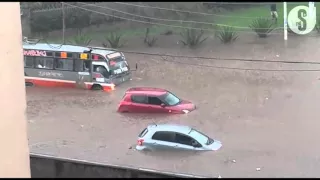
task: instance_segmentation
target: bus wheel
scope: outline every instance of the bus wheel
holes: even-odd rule
[[[94,84],[91,89],[94,90],[102,90],[103,89],[101,85],[97,84]]]
[[[32,87],[33,85],[33,83],[31,82],[25,82],[25,86],[28,87]]]

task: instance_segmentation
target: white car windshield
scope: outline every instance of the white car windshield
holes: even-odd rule
[[[209,145],[211,141],[211,139],[205,135],[201,133],[194,129],[192,129],[189,134],[191,136],[201,143],[201,144],[205,144]]]
[[[168,105],[173,106],[171,105],[176,105],[180,103],[180,99],[171,93],[167,92],[164,97],[164,100]]]

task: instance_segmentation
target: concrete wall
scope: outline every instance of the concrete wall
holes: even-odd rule
[[[19,2],[1,2],[0,11],[1,23],[2,27],[0,29],[0,38],[2,43],[0,43],[1,53],[0,68],[1,66],[0,77],[0,108],[1,106],[0,115],[0,140],[1,144],[0,163],[0,178],[29,178],[30,176],[28,138],[27,134],[26,107],[26,95],[24,77],[22,44],[20,10]]]
[[[30,154],[31,176],[33,178],[175,178],[179,177],[186,178],[191,178],[195,177],[198,178],[202,178],[197,176],[181,174],[176,174],[165,172],[159,172],[152,170],[143,169],[139,168],[125,167],[87,162],[78,160],[57,158],[43,155]]]

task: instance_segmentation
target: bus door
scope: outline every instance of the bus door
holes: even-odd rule
[[[93,75],[92,79],[94,82],[105,83],[112,83],[110,79],[110,76],[109,67],[108,67],[106,62],[104,61],[93,61],[92,66],[93,64]]]
[[[92,69],[93,71],[92,65],[92,61],[90,60],[83,60],[79,59],[75,61],[76,63],[76,69],[78,73],[78,77],[76,81],[77,87],[85,89],[87,89],[89,84],[92,84]]]

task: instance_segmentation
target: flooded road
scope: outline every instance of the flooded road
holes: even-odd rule
[[[142,67],[134,75],[133,80],[118,87],[111,93],[66,89],[27,88],[29,135],[29,141],[31,152],[116,164],[207,176],[238,177],[320,177],[320,163],[319,158],[320,146],[317,139],[320,134],[319,127],[319,110],[320,90],[317,72],[270,72],[230,71],[221,69],[199,68],[164,62],[161,59],[131,56]],[[212,137],[222,141],[223,147],[217,152],[207,152],[199,154],[173,153],[139,153],[132,148],[136,143],[137,135],[149,124],[154,123],[172,123],[190,125]],[[165,88],[171,91],[183,99],[190,100],[196,104],[198,109],[188,114],[178,115],[155,115],[121,114],[116,112],[117,106],[126,89],[133,86],[149,86]],[[301,60],[317,61],[320,54],[316,52],[318,44],[314,44],[315,49],[305,49],[304,53],[311,55],[309,59],[301,59],[303,53],[296,50],[281,54],[282,58],[295,57],[287,60]],[[243,67],[254,66],[243,63],[220,62],[222,64]],[[259,64],[255,67],[282,68],[275,65],[264,65]],[[203,61],[202,63],[220,64],[211,62]],[[307,68],[311,67],[302,65],[298,67]],[[292,69],[297,67],[285,66]],[[275,56],[271,52],[268,56]]]

